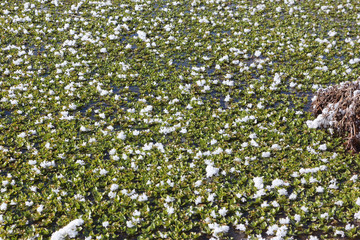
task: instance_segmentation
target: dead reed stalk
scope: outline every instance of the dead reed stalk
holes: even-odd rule
[[[317,117],[314,121],[308,121],[307,125],[312,128],[330,128],[336,131],[339,135],[344,137],[347,139],[346,144],[346,149],[355,152],[360,152],[360,132],[359,134],[360,126],[360,80],[353,82],[345,82],[335,86],[331,86],[325,89],[319,89],[314,97],[311,105],[313,114]]]

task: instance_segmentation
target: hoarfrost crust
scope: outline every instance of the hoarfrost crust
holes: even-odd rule
[[[76,237],[78,233],[76,229],[76,227],[80,226],[85,222],[81,219],[76,219],[72,221],[69,224],[57,231],[52,234],[51,239],[52,240],[64,240],[67,236],[70,238],[74,238]]]

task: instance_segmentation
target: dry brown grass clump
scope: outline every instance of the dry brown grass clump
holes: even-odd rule
[[[310,128],[329,128],[335,131],[339,134],[347,139],[346,148],[354,152],[360,152],[360,136],[359,132],[360,128],[360,80],[353,82],[347,82],[339,84],[340,85],[331,86],[325,89],[319,89],[312,101],[312,111],[316,118],[315,120],[306,122]]]

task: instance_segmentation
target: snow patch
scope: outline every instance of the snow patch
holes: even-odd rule
[[[84,221],[81,219],[76,219],[72,221],[69,224],[57,231],[52,234],[51,239],[52,240],[63,240],[67,237],[71,238],[75,238],[76,237],[78,233],[76,229],[79,225],[80,226],[84,224]]]

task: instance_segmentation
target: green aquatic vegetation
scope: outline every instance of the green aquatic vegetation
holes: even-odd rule
[[[358,78],[359,51],[358,2],[292,1],[240,1],[236,2],[222,1],[35,1],[21,2],[8,0],[0,4],[0,23],[3,33],[0,39],[0,167],[0,239],[30,238],[135,239],[249,239],[271,238],[282,239],[359,238],[360,204],[358,186],[359,156],[346,152],[341,138],[326,131],[307,128],[306,122],[315,118],[309,113],[309,102],[318,89]]]

